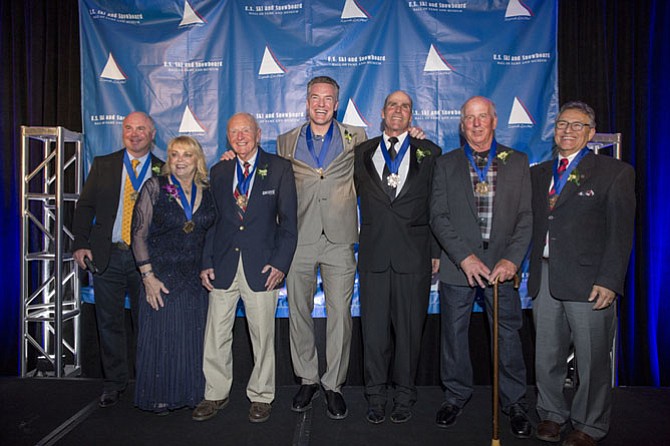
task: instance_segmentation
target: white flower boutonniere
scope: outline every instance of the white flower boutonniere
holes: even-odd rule
[[[261,179],[265,179],[265,178],[268,174],[268,169],[267,165],[266,165],[261,168],[257,169],[257,174]]]
[[[423,158],[430,156],[431,156],[432,152],[428,149],[417,148],[416,153],[416,158],[418,163],[422,163]]]
[[[344,133],[344,137],[347,142],[347,143],[351,143],[353,136],[352,134],[348,132],[349,131],[345,129]]]
[[[570,174],[568,177],[567,181],[573,183],[577,186],[581,185],[580,184],[580,178],[581,178],[580,174],[577,169],[574,169]]]
[[[157,165],[153,165],[152,167],[152,171],[154,175],[160,175],[161,173],[161,167]]]
[[[506,164],[508,158],[511,154],[513,152],[509,151],[502,151],[497,154],[496,158],[502,161],[504,165],[505,164]]]

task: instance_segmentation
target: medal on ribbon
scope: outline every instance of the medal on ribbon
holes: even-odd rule
[[[306,130],[306,142],[308,150],[314,161],[317,167],[317,172],[321,176],[323,176],[323,165],[326,159],[332,139],[334,128],[334,124],[332,121],[324,137],[322,147],[318,156],[317,155],[314,147],[313,138],[310,125],[308,123]]]
[[[464,148],[465,154],[469,161],[472,168],[477,175],[478,181],[475,186],[475,193],[480,196],[488,194],[490,190],[487,181],[488,172],[496,155],[497,144],[494,138],[491,144],[486,164],[483,168],[479,168],[474,158],[473,151],[467,142]]]
[[[387,185],[395,189],[400,185],[400,178],[398,171],[404,157],[410,146],[409,135],[407,135],[404,140],[396,156],[393,160],[391,158],[383,137],[380,139],[380,146],[382,154],[389,172],[387,179]]]
[[[180,200],[186,216],[186,221],[182,229],[184,233],[192,233],[195,227],[195,224],[192,220],[193,210],[197,193],[197,187],[194,182],[192,183],[191,194],[191,199],[190,204],[181,185],[174,175],[171,175],[171,181],[177,188]]]

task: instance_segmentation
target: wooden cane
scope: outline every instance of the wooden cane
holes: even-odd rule
[[[498,279],[496,278],[493,284],[493,322],[492,324],[493,352],[493,417],[492,446],[500,446],[499,431],[499,366],[498,368],[499,358],[498,329],[498,301],[499,297],[498,292]]]
[[[499,313],[499,304],[498,279],[496,278],[493,284],[494,288],[493,299],[493,328],[492,332],[493,342],[493,419],[492,446],[500,446],[501,444],[499,437],[499,337],[498,333],[499,325],[498,317]],[[520,280],[519,276],[515,274],[514,279],[514,286],[517,290],[520,285]]]

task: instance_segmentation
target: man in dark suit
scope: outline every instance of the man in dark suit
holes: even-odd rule
[[[94,278],[94,289],[97,324],[104,381],[103,390],[99,403],[100,407],[108,407],[117,403],[120,394],[126,387],[130,375],[127,357],[127,338],[136,339],[136,333],[125,333],[125,295],[129,295],[133,327],[137,327],[137,308],[141,284],[141,279],[130,250],[130,226],[135,199],[143,182],[159,171],[164,162],[150,153],[156,131],[153,121],[149,116],[141,112],[132,112],[123,120],[123,149],[108,155],[96,157],[77,204],[73,219],[74,249],[74,259],[81,268],[88,269],[84,259],[90,260],[97,269]]]
[[[467,100],[461,110],[460,130],[467,144],[437,160],[431,202],[431,227],[443,251],[440,264],[441,352],[441,377],[445,392],[445,400],[435,417],[438,427],[450,427],[473,393],[472,370],[469,352],[468,333],[473,303],[478,292],[484,295],[489,324],[492,320],[492,283],[499,282],[500,393],[503,411],[509,415],[512,433],[517,437],[526,438],[531,435],[531,425],[526,414],[526,370],[518,331],[522,326],[522,315],[519,295],[513,286],[513,279],[528,249],[532,225],[530,179],[527,156],[497,143],[494,136],[497,120],[494,103],[487,98],[476,96]]]
[[[394,391],[391,422],[402,423],[412,418],[411,408],[416,400],[415,379],[420,349],[421,337],[429,300],[431,271],[437,272],[439,251],[430,231],[428,210],[433,167],[442,150],[430,141],[413,139],[408,133],[412,116],[412,100],[404,91],[397,91],[387,96],[382,112],[384,135],[365,142],[356,147],[354,176],[360,201],[361,220],[358,263],[361,315],[364,349],[365,392],[368,402],[367,421],[377,425],[385,420],[388,393]]]
[[[632,243],[635,209],[635,180],[633,167],[610,157],[593,154],[586,146],[596,133],[595,114],[592,108],[581,102],[569,102],[561,108],[554,130],[558,156],[531,169],[532,186],[533,232],[528,290],[533,297],[533,312],[536,328],[536,379],[538,392],[537,411],[542,421],[537,428],[537,437],[543,441],[560,442],[562,431],[570,420],[573,430],[562,444],[566,446],[594,445],[608,433],[611,407],[611,350],[616,324],[616,296],[622,294]],[[574,346],[578,383],[571,405],[566,402],[563,393],[570,345]]]
[[[233,377],[232,358],[232,333],[237,303],[241,295],[244,304],[254,356],[254,367],[247,386],[247,396],[250,400],[249,421],[259,423],[269,419],[275,394],[275,380],[274,321],[279,287],[289,269],[297,243],[297,202],[294,176],[289,162],[264,151],[259,147],[261,131],[252,115],[238,112],[228,120],[227,138],[237,156],[234,160],[222,161],[212,167],[210,181],[217,211],[216,223],[208,230],[203,253],[203,269],[200,275],[203,284],[209,291],[209,306],[205,331],[203,369],[206,380],[205,398],[194,410],[192,417],[196,422],[210,419],[227,404]]]

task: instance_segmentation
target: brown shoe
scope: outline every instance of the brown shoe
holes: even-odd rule
[[[536,432],[536,437],[541,440],[555,443],[559,442],[561,438],[561,427],[558,423],[548,420],[543,420],[538,424]]]
[[[573,430],[566,438],[562,444],[562,446],[597,446],[597,441],[589,435],[581,431],[577,430]]]
[[[216,415],[219,410],[225,408],[228,404],[230,399],[226,398],[222,400],[202,400],[194,410],[192,414],[192,419],[195,421],[204,421],[209,419]]]
[[[256,402],[252,402],[250,407],[249,414],[249,421],[253,423],[261,423],[267,421],[270,417],[272,407],[269,403]]]

